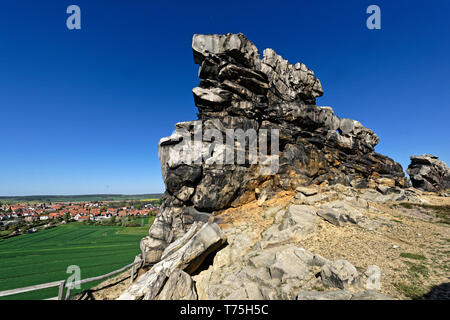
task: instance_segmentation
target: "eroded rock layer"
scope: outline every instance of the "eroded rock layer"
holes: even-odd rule
[[[410,176],[411,183],[414,187],[423,191],[434,192],[450,189],[450,169],[444,162],[439,160],[437,156],[427,154],[417,156],[411,156],[411,163],[408,167],[407,172]]]
[[[384,190],[396,187],[407,187],[408,183],[400,165],[391,159],[375,152],[374,148],[379,139],[375,133],[357,121],[350,119],[342,119],[335,115],[331,107],[316,106],[316,98],[323,94],[321,83],[315,76],[314,72],[301,63],[291,64],[271,49],[264,50],[262,59],[256,47],[242,34],[221,35],[194,35],[192,45],[195,63],[199,65],[200,85],[193,89],[194,100],[199,112],[197,121],[185,122],[176,124],[176,132],[159,142],[159,156],[166,189],[160,211],[147,237],[141,241],[142,253],[148,263],[159,261],[167,246],[184,235],[195,221],[207,222],[210,213],[257,199],[263,202],[279,190],[294,190],[301,186],[325,184],[340,184],[359,188],[378,187]],[[207,132],[212,129],[223,134],[224,140],[229,134],[226,129],[242,129],[245,133],[253,129],[257,133],[279,130],[278,156],[271,153],[276,141],[270,136],[268,144],[269,155],[256,163],[222,163],[226,151],[218,142],[218,136],[208,136]],[[277,161],[276,171],[267,175],[265,160]],[[191,161],[187,162],[179,153],[193,150]],[[235,148],[239,148],[239,142],[235,142]],[[193,138],[201,136],[201,141]],[[247,152],[245,159],[250,159]]]

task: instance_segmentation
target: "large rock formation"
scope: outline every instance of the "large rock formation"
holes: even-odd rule
[[[423,191],[435,192],[450,189],[450,168],[442,161],[438,160],[438,157],[430,154],[425,154],[418,156],[414,155],[410,157],[411,163],[408,167],[407,172],[410,176],[411,184],[416,188]]]
[[[339,184],[361,188],[378,186],[382,189],[409,186],[401,166],[393,160],[373,151],[379,139],[375,133],[357,121],[336,116],[331,107],[316,106],[316,101],[323,93],[320,81],[314,76],[314,72],[301,63],[291,64],[271,49],[264,50],[262,60],[256,47],[242,34],[194,35],[192,43],[195,63],[199,65],[200,85],[193,89],[194,100],[199,110],[197,121],[185,122],[176,124],[176,131],[169,137],[161,139],[159,145],[159,156],[166,189],[162,205],[148,236],[141,241],[141,249],[147,263],[158,262],[168,245],[183,236],[195,221],[207,222],[210,213],[258,199],[262,202],[271,198],[278,190],[294,190],[300,186],[326,184]],[[244,140],[234,141],[233,135],[240,129],[245,132]],[[252,147],[239,158],[239,153],[248,141]],[[234,142],[229,150],[223,144],[227,138]],[[258,159],[253,158],[252,150],[257,151]],[[231,154],[232,161],[224,161]],[[252,131],[260,138],[258,142]],[[265,152],[264,146],[271,151]]]
[[[120,295],[119,300],[149,300],[158,299],[162,300],[173,299],[196,299],[197,297],[190,275],[197,271],[204,261],[212,253],[218,250],[226,242],[226,237],[218,225],[209,223],[204,224],[201,222],[192,224],[190,231],[166,248],[162,255],[162,259],[125,291]],[[178,292],[173,291],[177,287]]]

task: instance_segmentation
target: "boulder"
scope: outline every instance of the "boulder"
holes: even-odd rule
[[[360,280],[358,272],[352,264],[346,260],[335,260],[337,261],[328,262],[322,267],[321,274],[322,281],[325,286],[338,288],[343,289],[347,289],[353,286],[357,286],[360,284]]]
[[[296,190],[297,191],[301,193],[306,196],[311,196],[317,194],[319,190],[318,186],[314,185],[310,185],[312,186],[305,186],[297,187]]]
[[[275,254],[275,258],[273,264],[269,268],[270,274],[272,278],[278,279],[282,282],[286,282],[289,278],[296,278],[302,280],[310,276],[309,267],[295,254],[293,250],[284,250]]]
[[[342,226],[347,223],[362,225],[367,219],[361,212],[359,209],[354,207],[346,202],[342,201],[333,201],[335,202],[330,202],[321,206],[317,213],[320,217],[337,226]]]
[[[125,300],[154,299],[159,292],[168,277],[177,269],[183,270],[190,275],[195,272],[206,258],[220,248],[225,243],[226,238],[218,225],[214,223],[206,223],[189,239],[184,239],[184,244],[179,249],[171,251],[164,259],[157,263],[148,271],[143,275],[123,293],[118,299]]]
[[[285,211],[284,215],[280,215],[278,219],[274,219],[276,223],[271,226],[262,233],[262,238],[257,245],[261,248],[277,245],[290,241],[297,241],[306,237],[314,232],[319,219],[316,214],[316,209],[311,206],[293,204]]]
[[[194,283],[190,275],[179,269],[175,269],[169,276],[160,293],[156,296],[156,300],[197,300],[197,295],[195,289]]]
[[[167,245],[167,243],[163,240],[158,239],[148,236],[144,238],[142,238],[140,244],[141,254],[144,258],[145,263],[148,264],[154,263],[160,260],[162,254]]]
[[[367,269],[364,274],[367,277],[365,285],[366,289],[371,290],[380,290],[381,288],[381,271],[379,267],[375,265],[369,265]]]
[[[409,175],[413,187],[422,191],[435,192],[444,191],[450,188],[450,168],[436,156],[428,154],[417,156],[410,156],[411,162],[406,171]]]

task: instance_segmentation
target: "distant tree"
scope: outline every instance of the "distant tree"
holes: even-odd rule
[[[67,211],[64,216],[64,221],[67,223],[70,221],[71,217],[69,213]]]

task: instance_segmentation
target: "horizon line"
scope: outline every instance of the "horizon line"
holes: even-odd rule
[[[80,196],[132,196],[149,195],[158,194],[162,194],[165,192],[154,192],[150,193],[134,193],[130,194],[126,193],[97,193],[75,194],[41,194],[19,195],[9,195],[3,196],[5,195],[0,195],[0,198],[4,198],[23,197],[56,197],[63,196],[61,197]]]

